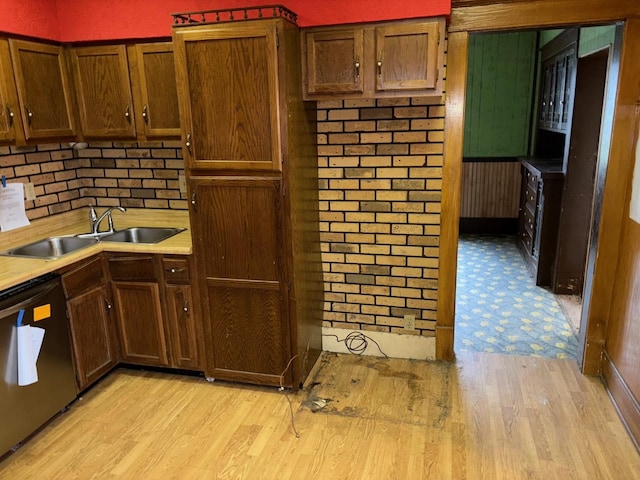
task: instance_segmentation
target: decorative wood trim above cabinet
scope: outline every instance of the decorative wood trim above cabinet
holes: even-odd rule
[[[302,41],[303,93],[306,100],[341,99],[346,98],[382,98],[404,96],[441,96],[443,91],[445,36],[446,27],[444,17],[425,19],[348,26],[311,28],[303,30]]]

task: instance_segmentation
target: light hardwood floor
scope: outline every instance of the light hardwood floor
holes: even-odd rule
[[[627,480],[640,478],[640,459],[599,380],[582,376],[572,361],[476,353],[460,355],[455,364],[324,354],[306,389],[291,395],[300,439],[293,434],[286,398],[277,390],[220,383],[209,384],[201,378],[120,369],[110,375],[16,452],[0,462],[0,479],[206,479],[211,478],[266,479],[536,479]]]

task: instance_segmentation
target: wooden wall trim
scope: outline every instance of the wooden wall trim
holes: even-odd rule
[[[453,360],[453,351],[457,260],[458,232],[461,190],[465,97],[467,74],[468,43],[469,35],[465,32],[449,34],[448,43],[446,93],[445,144],[442,182],[447,187],[442,190],[441,234],[440,241],[440,261],[438,291],[438,304],[436,324],[436,358],[440,360]]]
[[[582,356],[582,370],[584,374],[597,375],[600,371],[602,352],[605,344],[613,292],[618,262],[618,251],[625,211],[621,206],[625,205],[633,167],[637,110],[640,97],[640,65],[637,61],[640,56],[640,19],[636,18],[628,21],[624,27],[616,103],[607,165],[601,156],[597,176],[606,175],[599,216],[596,204],[595,218],[600,221],[597,231],[596,246],[590,247],[586,278],[585,297],[587,301],[583,306],[583,320],[584,328],[581,337],[586,339]],[[614,102],[608,91],[604,108],[608,108],[607,102]],[[598,177],[596,195],[597,200],[600,180]]]
[[[483,3],[472,5],[468,1],[458,5],[454,2],[450,19],[449,32],[495,31],[508,29],[550,27],[572,24],[601,24],[640,16],[637,0],[532,0],[524,2],[503,1],[490,4]]]
[[[605,387],[622,421],[637,449],[640,451],[640,406],[630,390],[628,386],[610,358],[605,352],[602,363],[602,375]]]

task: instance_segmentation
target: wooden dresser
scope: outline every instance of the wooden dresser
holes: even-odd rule
[[[522,183],[519,213],[518,246],[522,252],[529,270],[537,285],[546,286],[551,284],[555,258],[561,202],[563,178],[561,159],[541,159],[523,156],[520,160],[522,167]]]

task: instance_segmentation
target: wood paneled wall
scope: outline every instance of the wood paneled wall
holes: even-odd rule
[[[460,218],[517,218],[518,214],[521,178],[520,169],[520,162],[464,162],[462,172],[462,193]]]

